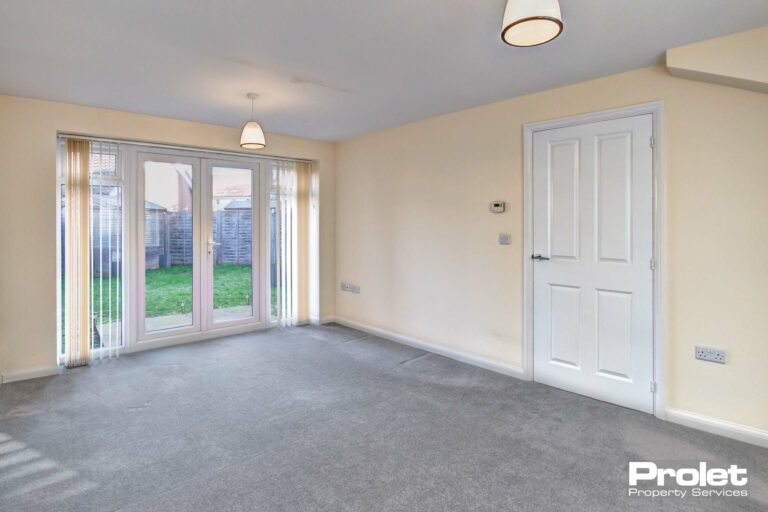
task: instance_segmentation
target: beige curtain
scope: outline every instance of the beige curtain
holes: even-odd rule
[[[296,254],[297,258],[296,267],[296,323],[300,325],[309,323],[309,248],[310,232],[309,228],[310,212],[310,165],[305,162],[296,162],[296,221],[297,243]]]
[[[90,144],[88,140],[67,139],[66,175],[65,224],[65,334],[66,338],[65,349],[65,365],[70,368],[88,364],[90,357],[90,292],[89,243],[90,239],[89,214],[89,166]]]

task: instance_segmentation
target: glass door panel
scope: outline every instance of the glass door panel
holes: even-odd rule
[[[138,253],[138,300],[137,314],[140,340],[146,341],[183,335],[189,338],[213,329],[257,324],[264,316],[266,268],[261,268],[266,256],[262,254],[266,241],[259,240],[265,230],[260,223],[266,218],[260,209],[268,203],[260,197],[260,190],[264,190],[258,162],[237,159],[227,160],[190,157],[166,153],[140,153],[138,159],[139,176],[137,182],[139,202],[137,220],[139,228],[136,236]]]
[[[223,322],[254,317],[254,308],[253,263],[254,257],[253,230],[253,171],[249,169],[217,166],[211,166],[211,232],[208,240],[209,248],[209,259],[212,265],[213,322]]]
[[[192,327],[195,323],[195,235],[197,222],[194,204],[195,194],[194,190],[195,170],[193,164],[164,157],[155,159],[148,156],[143,162],[143,231],[144,325],[144,331],[148,333],[165,330]]]

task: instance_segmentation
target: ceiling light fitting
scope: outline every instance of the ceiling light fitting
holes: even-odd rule
[[[548,42],[559,36],[564,28],[558,0],[508,0],[504,15],[501,36],[503,41],[511,46],[528,47],[540,45]]]
[[[254,100],[259,96],[254,93],[248,93],[247,98],[251,100],[251,118],[243,127],[241,135],[240,146],[245,149],[262,149],[266,147],[265,136],[262,128],[258,122],[254,118]]]

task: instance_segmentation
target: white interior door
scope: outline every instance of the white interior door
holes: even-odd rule
[[[651,265],[653,254],[652,116],[649,114],[536,132],[533,138],[533,208],[534,380],[556,387],[649,413],[653,411],[653,273]]]

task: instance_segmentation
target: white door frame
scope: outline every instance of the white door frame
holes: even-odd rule
[[[270,291],[267,285],[268,277],[266,261],[269,243],[269,215],[261,212],[265,207],[268,211],[270,173],[265,167],[272,158],[259,155],[248,155],[168,146],[116,141],[122,149],[122,162],[125,179],[124,197],[129,198],[124,204],[124,225],[126,253],[123,264],[127,282],[124,293],[124,324],[122,353],[129,353],[256,331],[276,326],[277,322],[271,321],[269,314],[269,303]],[[143,333],[145,319],[139,318],[144,306],[140,302],[144,297],[144,292],[140,289],[143,273],[143,211],[143,185],[139,170],[140,155],[196,160],[198,167],[198,178],[194,183],[198,200],[202,202],[202,177],[207,160],[225,161],[229,164],[255,165],[259,168],[258,177],[259,197],[261,201],[258,225],[260,232],[259,240],[262,263],[259,278],[265,289],[262,295],[259,318],[252,321],[214,324],[208,330],[185,328],[165,330],[149,336]],[[202,250],[199,246],[194,252],[194,257],[200,259]],[[202,264],[198,264],[198,270],[202,273]],[[196,306],[202,315],[201,304]],[[195,208],[202,208],[201,204],[196,203]],[[204,220],[201,209],[201,225]],[[197,325],[201,326],[202,317]]]
[[[201,159],[202,217],[201,255],[204,293],[207,303],[202,304],[203,330],[211,330],[228,326],[245,325],[257,325],[263,324],[266,310],[261,286],[267,282],[265,276],[267,267],[265,258],[267,253],[264,242],[262,221],[263,211],[269,209],[264,207],[262,190],[264,180],[259,160],[243,161],[224,157]],[[215,322],[213,307],[214,291],[213,266],[208,255],[207,240],[212,234],[213,211],[211,202],[212,198],[213,167],[224,167],[251,170],[252,230],[252,260],[258,261],[258,265],[252,263],[252,316],[226,321]]]
[[[664,105],[662,101],[658,101],[551,120],[523,124],[524,190],[523,295],[523,342],[522,365],[523,374],[527,380],[533,380],[534,361],[533,316],[533,264],[530,258],[533,248],[533,137],[535,132],[647,114],[652,114],[653,136],[653,245],[654,262],[653,277],[653,372],[655,385],[654,396],[654,417],[665,419],[664,352],[664,299],[662,275],[665,261],[664,242],[666,238],[665,225],[665,183],[662,145]]]
[[[152,151],[139,151],[136,156],[137,165],[136,170],[136,193],[134,198],[136,219],[136,229],[133,233],[138,256],[144,254],[145,248],[144,234],[145,230],[144,204],[145,200],[145,185],[143,160],[167,163],[180,163],[188,165],[192,168],[192,227],[193,255],[192,306],[192,325],[147,332],[145,318],[146,293],[145,284],[145,258],[139,257],[134,260],[137,281],[136,308],[137,319],[136,330],[138,343],[146,342],[170,336],[196,333],[202,331],[201,283],[202,279],[200,238],[201,226],[203,219],[201,208],[201,160],[187,155],[181,156],[170,152]]]

